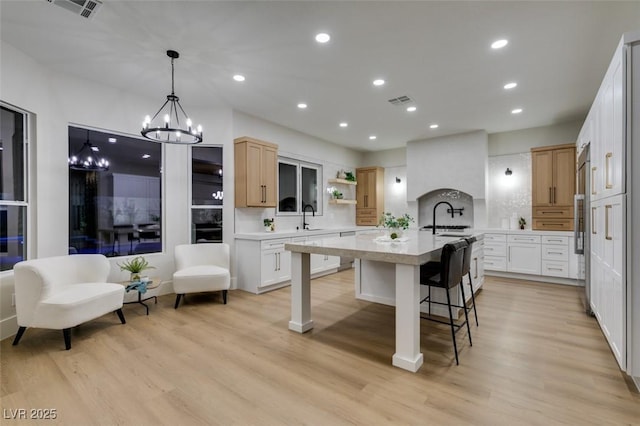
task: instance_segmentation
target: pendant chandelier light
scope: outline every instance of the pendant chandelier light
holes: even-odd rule
[[[104,158],[98,158],[99,148],[91,144],[89,139],[89,130],[87,130],[87,139],[79,151],[68,158],[69,168],[73,170],[86,171],[109,171],[109,162]]]
[[[197,144],[203,141],[202,134],[202,126],[193,127],[192,122],[182,107],[179,101],[179,97],[175,95],[174,86],[174,59],[179,58],[179,53],[173,50],[167,50],[167,56],[171,58],[171,94],[167,95],[167,99],[161,107],[152,118],[148,115],[144,118],[141,134],[146,138],[156,142],[188,145]]]

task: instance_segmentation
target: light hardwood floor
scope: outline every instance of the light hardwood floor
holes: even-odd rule
[[[219,295],[191,295],[177,311],[173,309],[174,296],[162,296],[146,317],[142,305],[125,305],[126,325],[120,325],[115,313],[75,328],[72,334],[72,349],[65,352],[61,332],[29,328],[18,347],[11,347],[12,338],[1,341],[1,405],[4,417],[18,408],[54,408],[57,412],[55,423],[69,425],[248,424],[271,425],[409,424],[416,425],[568,425],[640,424],[640,397],[624,379],[594,319],[583,314],[576,287],[489,278],[477,299],[480,327],[472,326],[473,347],[469,346],[465,330],[459,333],[460,365],[456,366],[449,332],[445,325],[421,321],[421,339],[425,362],[417,374],[390,366],[394,347],[394,308],[354,299],[353,269],[312,281],[312,315],[316,328],[303,335],[289,331],[290,291],[286,288],[258,296],[240,291],[230,292],[228,305],[222,305]],[[2,418],[2,425],[27,423]]]

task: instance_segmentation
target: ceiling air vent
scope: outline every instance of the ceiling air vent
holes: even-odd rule
[[[100,8],[102,6],[102,2],[99,0],[46,0],[48,2],[61,7],[73,13],[81,16],[85,18],[93,18],[96,13]]]
[[[409,97],[405,95],[390,99],[387,101],[393,105],[398,106],[413,103],[413,100]]]

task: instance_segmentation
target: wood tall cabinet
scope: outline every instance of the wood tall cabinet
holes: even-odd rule
[[[277,197],[277,159],[278,145],[247,137],[242,137],[234,140],[235,186],[235,207],[276,207]]]
[[[356,192],[356,225],[377,225],[380,217],[384,209],[384,169],[381,167],[365,167],[356,169],[356,179],[357,183]]]
[[[573,209],[575,189],[576,163],[576,149],[575,144],[566,144],[546,147],[532,148],[532,204],[533,230],[546,230],[569,231],[573,230],[573,220],[574,214]]]

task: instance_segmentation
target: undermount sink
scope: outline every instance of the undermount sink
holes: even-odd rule
[[[446,237],[456,237],[463,238],[470,237],[473,235],[471,234],[453,233],[438,233],[437,236]]]

